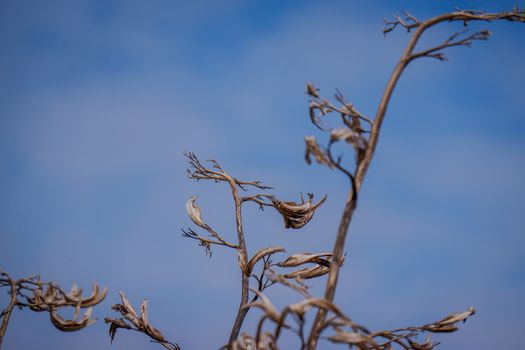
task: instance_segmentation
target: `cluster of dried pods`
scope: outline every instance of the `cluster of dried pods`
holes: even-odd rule
[[[95,319],[91,317],[92,313],[92,307],[102,302],[106,296],[108,290],[106,286],[102,291],[97,283],[93,284],[91,293],[88,297],[83,297],[83,290],[79,289],[77,285],[73,285],[70,291],[66,292],[56,284],[52,282],[45,282],[41,280],[40,276],[33,276],[16,280],[12,278],[4,271],[0,271],[0,288],[5,287],[9,288],[10,301],[7,307],[2,311],[1,315],[2,323],[0,327],[0,347],[6,331],[9,320],[14,308],[27,308],[36,312],[48,312],[49,314],[51,323],[59,330],[68,332],[80,330],[95,322]],[[74,316],[70,319],[65,319],[59,314],[58,310],[69,307],[74,308]],[[86,310],[80,319],[80,311],[86,308]]]

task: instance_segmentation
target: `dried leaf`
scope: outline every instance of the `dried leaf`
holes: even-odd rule
[[[140,329],[141,327],[141,323],[138,315],[131,304],[122,291],[118,291],[122,302],[122,305],[118,304],[114,305],[112,308],[116,310],[122,314],[122,316],[133,323],[136,327]]]
[[[95,320],[90,318],[92,313],[92,308],[88,308],[83,317],[80,321],[70,320],[64,320],[54,309],[49,312],[51,321],[54,326],[58,329],[62,331],[68,332],[73,331],[77,331],[95,322]]]
[[[307,83],[306,88],[306,93],[311,96],[315,98],[320,98],[317,91],[319,90],[315,88],[313,84],[309,83]]]
[[[436,323],[440,325],[449,325],[454,324],[461,321],[466,321],[467,318],[475,314],[475,312],[476,312],[474,307],[470,307],[467,311],[461,313],[453,314],[447,316],[443,319],[437,322]]]
[[[275,246],[277,247],[270,247],[259,250],[254,256],[250,259],[246,268],[246,275],[250,275],[255,265],[258,261],[266,256],[271,255],[278,252],[285,252],[285,249],[281,247]]]
[[[326,195],[316,204],[312,204],[313,194],[308,194],[308,199],[305,203],[304,198],[301,203],[289,202],[285,202],[281,201],[275,197],[271,198],[274,208],[278,210],[283,217],[285,225],[285,228],[291,228],[298,229],[302,227],[308,223],[312,218],[316,209],[323,204],[327,197]]]
[[[119,328],[130,329],[132,328],[127,324],[123,318],[116,319],[107,317],[104,320],[106,324],[110,322],[110,326],[109,333],[111,342],[113,341],[117,331]]]
[[[282,267],[294,267],[299,266],[306,263],[312,263],[323,264],[328,260],[319,258],[326,257],[331,257],[333,254],[329,252],[326,253],[318,253],[314,254],[310,253],[300,253],[294,254],[290,256],[285,260],[283,262],[277,263],[277,266]],[[327,265],[329,267],[329,261]]]
[[[154,339],[160,342],[165,342],[165,340],[161,332],[152,326],[151,325],[148,320],[147,299],[144,299],[140,306],[141,311],[141,315],[140,319],[142,324],[145,329],[147,334]]]
[[[200,208],[197,206],[195,202],[197,198],[197,196],[192,196],[187,200],[186,205],[186,209],[189,216],[192,221],[197,225],[203,228],[206,228],[207,226],[203,220],[202,220]]]
[[[330,268],[326,266],[319,265],[311,267],[302,269],[294,271],[290,273],[283,275],[283,277],[291,279],[293,278],[296,279],[309,279],[321,276],[327,274],[330,270]]]

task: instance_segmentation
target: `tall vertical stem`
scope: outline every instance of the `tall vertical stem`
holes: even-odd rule
[[[228,181],[230,185],[235,204],[236,226],[238,237],[238,244],[239,262],[241,266],[247,266],[247,252],[243,230],[241,210],[242,202],[239,197],[235,179],[229,177]],[[248,310],[245,306],[248,302],[249,284],[249,277],[241,267],[241,298],[236,318],[233,326],[231,332],[228,344],[228,348],[231,348],[231,344],[237,339]]]
[[[8,324],[13,310],[16,303],[17,290],[17,285],[15,281],[10,278],[9,279],[11,292],[10,290],[11,297],[8,305],[4,311],[3,309],[2,316],[2,322],[0,326],[0,348],[1,348],[4,337],[7,330]]]

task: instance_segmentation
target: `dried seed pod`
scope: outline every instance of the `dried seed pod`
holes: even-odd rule
[[[70,292],[64,295],[65,300],[69,303],[80,303],[80,307],[84,308],[96,305],[103,301],[107,294],[109,288],[105,287],[101,292],[99,285],[95,282],[92,286],[93,291],[92,291],[91,295],[86,298],[82,299],[82,289],[78,289],[75,283]]]
[[[116,304],[111,308],[115,310],[122,314],[122,316],[134,324],[137,328],[141,329],[141,323],[139,317],[131,304],[122,291],[119,291],[119,295],[121,299],[122,303],[123,304]]]
[[[68,332],[73,331],[77,331],[94,323],[96,319],[91,319],[92,308],[88,308],[84,315],[80,321],[70,320],[65,320],[57,313],[55,309],[54,309],[49,312],[51,321],[54,326],[58,329],[62,331]]]
[[[197,225],[203,228],[206,228],[207,226],[203,220],[202,220],[200,208],[197,206],[195,202],[197,198],[197,196],[192,196],[187,200],[186,205],[186,209],[189,216],[192,221]]]
[[[283,275],[283,277],[291,279],[309,279],[321,276],[326,274],[330,271],[330,267],[319,265],[315,266],[298,270],[292,272],[287,274]]]
[[[330,261],[321,258],[326,257],[330,257],[334,254],[328,252],[326,253],[319,253],[315,254],[309,253],[299,253],[291,255],[287,259],[282,262],[277,263],[277,266],[282,267],[294,267],[299,266],[306,263],[315,263],[327,266],[330,266]]]
[[[461,313],[453,314],[447,316],[443,319],[435,323],[441,326],[442,326],[454,324],[461,321],[465,322],[467,318],[475,314],[476,311],[474,307],[470,307],[467,311]]]
[[[308,199],[305,203],[304,198],[301,203],[289,202],[284,202],[274,197],[271,198],[274,207],[283,217],[285,225],[285,228],[291,228],[298,229],[302,227],[308,223],[312,218],[316,209],[323,204],[327,197],[326,195],[316,204],[312,204],[313,194],[308,194]]]
[[[154,339],[160,342],[165,342],[165,340],[161,332],[152,326],[151,325],[148,320],[147,299],[144,299],[140,306],[141,312],[141,317],[140,317],[142,324],[145,329],[147,334]]]

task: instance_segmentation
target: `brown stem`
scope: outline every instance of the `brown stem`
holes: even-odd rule
[[[11,290],[10,295],[11,293],[11,298],[9,303],[7,307],[2,313],[3,318],[2,319],[2,323],[0,327],[0,349],[8,326],[9,320],[15,305],[16,305],[17,290],[17,283],[10,278],[9,277],[9,281]]]
[[[247,266],[248,262],[247,256],[247,252],[242,223],[242,217],[241,212],[242,200],[239,198],[236,179],[232,178],[228,178],[235,204],[236,226],[238,237],[238,242],[239,262],[240,266]],[[236,318],[230,334],[228,345],[229,350],[231,348],[231,344],[237,339],[248,310],[245,306],[248,302],[249,284],[249,276],[243,268],[241,268],[241,298]]]
[[[366,174],[375,152],[379,138],[381,128],[391,97],[400,77],[407,66],[411,61],[424,55],[414,55],[413,51],[423,32],[436,24],[447,21],[461,21],[482,20],[487,21],[498,19],[523,22],[525,18],[524,13],[478,14],[466,13],[461,11],[441,15],[415,25],[416,29],[389,79],[379,104],[371,130],[368,146],[362,159],[357,166],[353,189],[349,194],[344,208],[333,251],[333,260],[328,277],[324,297],[327,301],[332,301],[334,297],[348,230],[352,217],[357,205],[357,195],[361,188]],[[313,324],[308,341],[308,349],[312,350],[316,349],[317,343],[326,315],[326,310],[319,309]],[[443,47],[437,47],[429,50],[434,52],[439,50]],[[446,45],[442,48],[454,45]]]

